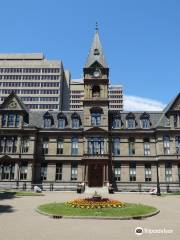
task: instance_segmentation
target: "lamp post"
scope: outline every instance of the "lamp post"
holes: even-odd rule
[[[159,179],[159,166],[158,157],[157,160],[156,164],[157,178],[157,196],[161,196],[161,193]]]

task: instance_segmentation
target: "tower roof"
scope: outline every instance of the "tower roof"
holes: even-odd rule
[[[106,63],[103,50],[99,36],[99,30],[97,24],[96,25],[96,29],[92,43],[88,56],[85,66],[85,68],[87,68],[91,66],[94,62],[97,62],[105,68],[108,68],[108,65]]]

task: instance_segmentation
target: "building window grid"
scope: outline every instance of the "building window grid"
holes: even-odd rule
[[[56,164],[56,178],[55,176],[56,181],[58,181],[62,180],[62,164]]]
[[[58,139],[57,142],[57,154],[60,154],[58,155],[63,154],[64,142],[64,140],[62,139]]]
[[[151,182],[152,180],[152,174],[151,165],[149,164],[145,164],[145,181],[147,182]]]
[[[121,166],[119,165],[115,165],[114,169],[114,173],[115,181],[121,181]]]
[[[78,139],[76,138],[72,138],[72,143],[71,154],[74,155],[78,155]]]
[[[165,181],[168,182],[172,182],[172,163],[168,162],[169,163],[165,163]]]
[[[91,116],[91,122],[92,126],[99,126],[101,123],[101,114],[99,113],[92,113]]]
[[[120,155],[120,139],[118,138],[114,138],[112,142],[113,142],[113,155]]]
[[[78,165],[76,164],[72,164],[71,167],[71,179],[72,181],[76,181],[77,180],[78,170]]]
[[[48,150],[49,140],[47,139],[43,139],[42,148],[42,154],[44,155],[48,154]]]
[[[95,137],[88,139],[88,154],[93,155],[103,155],[104,153],[104,139],[102,138]]]
[[[175,138],[176,148],[176,154],[179,155],[180,155],[180,136],[176,136]]]
[[[130,138],[129,141],[129,155],[135,155],[135,139],[134,138]]]
[[[14,180],[15,172],[15,164],[10,164],[6,165],[7,164],[3,165],[0,165],[0,180]]]
[[[164,153],[164,155],[169,155],[170,153],[170,137],[168,136],[164,136],[163,139]]]
[[[144,154],[145,156],[150,155],[150,143],[149,139],[144,139]]]
[[[5,136],[7,137],[0,137],[0,153],[6,153],[13,154],[17,152],[17,137]]]
[[[130,182],[136,181],[136,164],[134,163],[130,163],[129,174],[130,178]]]
[[[45,165],[41,165],[41,169],[40,176],[41,181],[46,181],[47,179],[47,164]]]
[[[24,164],[20,166],[20,180],[27,180],[27,176],[28,166],[27,164]]]

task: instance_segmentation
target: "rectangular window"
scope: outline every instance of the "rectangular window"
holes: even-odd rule
[[[120,155],[120,139],[118,138],[114,138],[113,141],[113,154],[116,155]]]
[[[28,165],[26,164],[24,164],[20,166],[20,180],[26,180],[27,178],[27,173]]]
[[[180,136],[176,136],[175,138],[176,146],[176,154],[179,155],[180,155]]]
[[[170,153],[170,137],[168,136],[164,136],[163,138],[164,152],[165,155],[169,155]]]
[[[178,164],[178,173],[179,183],[180,181],[180,164]]]
[[[7,116],[8,115],[4,114],[2,116],[2,127],[6,127],[7,125]]]
[[[121,167],[119,163],[118,165],[116,164],[114,168],[114,173],[115,181],[121,181]]]
[[[22,153],[27,153],[29,150],[29,138],[27,137],[23,137],[22,140]]]
[[[76,164],[72,164],[71,169],[71,180],[73,181],[77,180],[78,169],[78,165]]]
[[[147,182],[151,182],[152,178],[151,164],[145,164],[145,181]]]
[[[142,126],[142,128],[147,129],[151,126],[150,125],[149,119],[144,118],[144,119],[141,120]]]
[[[72,147],[71,151],[72,155],[78,155],[78,139],[76,138],[72,138]]]
[[[104,154],[104,140],[103,138],[93,137],[91,138],[89,138],[88,141],[88,154],[95,155],[99,155]]]
[[[41,164],[41,170],[40,177],[41,181],[43,181],[47,180],[47,164],[43,164],[42,166]]]
[[[168,162],[169,163],[165,163],[165,181],[168,182],[172,182],[172,163]]]
[[[64,143],[63,139],[58,139],[57,142],[57,154],[63,154],[63,147]]]
[[[133,182],[131,181],[136,181],[136,163],[130,163],[129,173],[130,177],[130,181]]]
[[[48,154],[48,144],[49,140],[46,138],[43,139],[42,148],[42,154],[45,154],[43,155]]]
[[[15,115],[13,114],[9,114],[8,117],[8,126],[10,127],[14,127],[15,119]]]
[[[134,138],[130,138],[129,141],[129,155],[135,155],[135,139]]]
[[[62,180],[62,164],[56,164],[56,181],[61,180]]]
[[[147,156],[145,155],[150,155],[150,142],[148,138],[144,139],[144,155]]]
[[[92,126],[96,126],[100,125],[101,121],[101,114],[99,113],[92,113],[91,118],[91,122]]]
[[[63,129],[65,126],[65,119],[63,118],[59,118],[58,121],[58,127]]]
[[[135,120],[132,118],[131,118],[127,120],[127,125],[128,129],[132,129],[135,128]]]
[[[77,118],[73,118],[72,121],[72,128],[79,128],[80,122],[79,124],[79,119]]]

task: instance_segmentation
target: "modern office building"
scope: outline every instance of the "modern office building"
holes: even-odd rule
[[[84,89],[83,108],[81,111],[37,110],[39,111],[28,110],[18,94],[12,93],[4,100],[0,106],[0,186],[5,187],[25,187],[29,188],[34,184],[41,184],[43,188],[60,190],[61,189],[76,189],[78,183],[84,182],[88,187],[96,187],[107,186],[110,182],[118,191],[147,191],[159,182],[162,190],[180,190],[180,92],[175,98],[163,111],[153,112],[128,112],[109,109],[109,68],[105,60],[104,54],[99,37],[98,29],[96,30],[90,51],[85,65],[83,70],[84,78],[83,77]]]
[[[38,53],[36,54],[0,54],[0,103],[2,103],[5,99],[13,90],[22,100],[29,110],[30,109],[37,110],[41,109],[48,110],[50,109],[55,110],[63,110],[68,107],[69,103],[68,104],[69,99],[63,99],[63,95],[62,92],[66,92],[65,96],[68,97],[69,79],[70,76],[67,71],[65,72],[61,61],[49,60],[45,59],[42,53]]]
[[[83,79],[77,79],[75,80],[71,80],[70,85],[70,110],[73,111],[82,111],[83,109],[84,91],[84,83]],[[109,109],[110,110],[114,110],[123,111],[123,89],[122,85],[109,85],[108,88]]]

